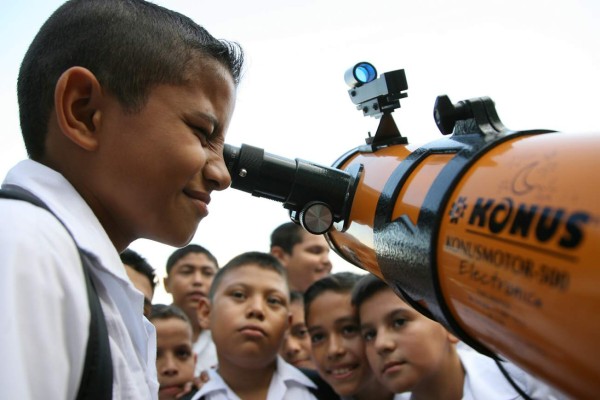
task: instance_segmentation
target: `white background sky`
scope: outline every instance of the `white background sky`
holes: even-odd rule
[[[500,117],[508,128],[518,130],[544,128],[566,131],[600,131],[600,22],[600,3],[596,0],[362,0],[219,0],[161,0],[156,3],[186,14],[217,37],[237,41],[244,47],[247,59],[245,75],[239,89],[237,106],[226,141],[237,146],[247,143],[288,158],[299,158],[329,165],[348,150],[363,144],[368,131],[376,131],[378,120],[364,118],[349,99],[343,77],[345,70],[360,61],[370,61],[381,72],[405,68],[409,86],[408,96],[394,115],[397,125],[411,143],[423,144],[440,137],[432,117],[433,104],[437,95],[448,94],[453,102],[474,97],[489,96],[494,100]],[[20,133],[16,95],[16,80],[20,63],[29,44],[43,22],[63,2],[54,0],[0,0],[0,178],[14,164],[26,156]],[[243,251],[255,250],[268,251],[270,232],[278,225],[289,220],[287,212],[280,204],[233,190],[213,194],[209,217],[202,222],[193,241],[210,249],[222,264]],[[166,259],[174,248],[146,240],[137,240],[131,247],[146,257],[162,278]],[[334,271],[360,271],[334,255]],[[155,302],[171,302],[160,285],[155,296]]]

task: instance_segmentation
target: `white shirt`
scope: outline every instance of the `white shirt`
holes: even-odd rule
[[[205,329],[202,330],[193,346],[193,350],[197,355],[197,361],[195,369],[195,376],[199,376],[202,371],[205,371],[210,369],[217,365],[218,361],[215,347],[210,330]]]
[[[284,361],[279,355],[277,361],[276,369],[271,380],[266,400],[314,400],[317,398],[309,391],[308,387],[316,388],[316,385],[298,369]],[[204,396],[206,400],[241,400],[224,381],[218,373],[216,369],[209,369],[209,379],[195,395],[192,400],[197,400]]]
[[[462,400],[516,400],[522,398],[502,373],[493,359],[478,352],[468,346],[464,345],[457,348],[461,363],[465,371]],[[525,393],[532,399],[549,400],[566,399],[566,397],[525,372],[513,364],[503,363],[515,383]],[[411,396],[409,392],[395,395],[394,400],[409,400]]]
[[[86,288],[79,255],[73,240],[57,219],[45,210],[23,201],[2,199],[0,203],[0,264],[2,271],[0,282],[0,395],[0,399],[74,399],[79,388],[88,337],[90,315]],[[130,283],[116,250],[92,211],[68,181],[59,173],[31,160],[24,160],[9,171],[4,183],[18,185],[35,194],[67,225],[80,247],[94,254],[103,265],[90,271],[98,292],[107,323],[113,366],[113,399],[158,399],[158,384],[156,376],[156,337],[153,325],[143,317],[143,295]]]

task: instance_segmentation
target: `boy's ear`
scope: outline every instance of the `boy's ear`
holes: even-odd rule
[[[165,276],[163,279],[163,285],[167,293],[171,293],[169,287],[169,276]]]
[[[459,339],[451,333],[449,332],[447,332],[447,335],[449,342],[453,344],[457,344],[459,341]]]
[[[71,67],[60,76],[56,85],[54,99],[56,117],[61,133],[79,147],[88,151],[94,151],[98,146],[97,132],[101,114],[99,108],[103,94],[100,83],[92,72],[82,67]]]
[[[283,249],[282,247],[278,246],[272,246],[270,250],[270,253],[274,256],[282,263],[284,263],[286,258],[287,254]]]
[[[210,301],[206,298],[201,298],[197,310],[197,316],[198,322],[200,326],[203,330],[210,328],[210,314],[211,310]]]

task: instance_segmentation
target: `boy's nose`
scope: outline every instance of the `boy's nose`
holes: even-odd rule
[[[392,351],[395,347],[395,341],[391,338],[384,332],[378,332],[376,337],[374,341],[374,347],[378,354],[386,353]]]
[[[264,308],[263,310],[264,305],[261,299],[251,298],[250,298],[248,302],[247,314],[248,318],[255,318],[259,320],[264,320]]]
[[[210,181],[213,185],[213,190],[223,190],[230,186],[231,182],[231,177],[227,169],[224,161],[222,157],[214,157],[209,159],[208,159],[204,168],[204,175],[206,179]]]
[[[194,272],[192,276],[193,280],[193,284],[196,286],[203,285],[204,281],[203,276],[201,271],[198,270]]]
[[[288,337],[288,338],[284,339],[283,345],[284,351],[287,355],[292,356],[300,352],[300,347],[297,341],[292,338]]]
[[[336,335],[332,335],[330,338],[329,342],[328,351],[328,357],[331,359],[337,358],[341,356],[345,353],[345,349],[344,344],[342,339],[337,337]]]
[[[174,376],[178,374],[178,370],[177,365],[175,362],[174,358],[168,356],[164,358],[164,359],[159,371],[158,371],[161,375],[166,376]]]

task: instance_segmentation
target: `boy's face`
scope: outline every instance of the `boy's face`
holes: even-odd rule
[[[208,297],[210,287],[217,270],[216,264],[212,261],[204,253],[188,253],[174,264],[164,282],[166,291],[172,295],[174,304],[181,308],[192,320],[196,321],[196,314],[200,299]]]
[[[174,399],[177,394],[182,390],[184,384],[193,380],[196,357],[192,350],[192,334],[190,325],[186,322],[178,318],[173,317],[165,319],[155,319],[151,322],[156,326],[157,342],[157,358],[156,363],[159,385],[160,383],[159,398],[161,400]]]
[[[321,377],[341,396],[353,396],[359,393],[375,379],[367,360],[356,314],[350,300],[350,293],[338,293],[331,291],[325,291],[317,296],[310,304],[307,323],[311,339],[313,360]]]
[[[292,290],[303,292],[314,282],[330,274],[332,266],[329,256],[330,247],[323,235],[314,235],[307,232],[302,232],[303,240],[292,248],[291,254],[281,253],[278,257],[287,270],[289,282]]]
[[[143,294],[144,298],[144,314],[147,318],[151,311],[153,294],[154,290],[147,276],[128,265],[124,264],[126,272],[129,278],[135,287]]]
[[[291,325],[285,334],[282,346],[279,354],[289,363],[297,367],[315,369],[311,356],[311,346],[310,337],[305,322],[303,305],[302,301],[295,301],[290,304],[290,311],[292,316]]]
[[[433,380],[450,353],[452,344],[456,342],[456,338],[447,332],[445,328],[416,311],[397,296],[391,289],[385,289],[376,293],[362,304],[360,308],[361,332],[365,341],[367,356],[372,368],[380,382],[395,393],[418,390],[418,387],[426,387],[429,381]]]
[[[217,350],[220,368],[226,364],[246,368],[261,368],[273,363],[281,345],[284,334],[289,325],[291,318],[289,311],[289,290],[284,277],[271,270],[250,264],[233,269],[223,277],[215,293],[210,306],[210,327]]]
[[[77,188],[92,208],[116,247],[139,238],[145,238],[176,246],[188,243],[196,230],[199,221],[207,215],[211,191],[226,189],[230,183],[230,177],[223,160],[224,138],[234,109],[235,87],[230,73],[215,60],[205,60],[198,63],[197,70],[189,73],[190,78],[183,86],[158,85],[151,90],[148,100],[141,111],[133,113],[125,110],[113,95],[107,94],[102,98],[102,106],[94,116],[98,144],[84,173],[80,171],[82,184]]]

